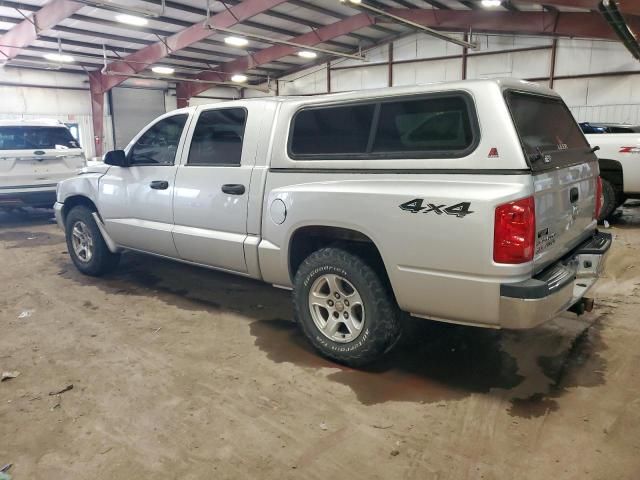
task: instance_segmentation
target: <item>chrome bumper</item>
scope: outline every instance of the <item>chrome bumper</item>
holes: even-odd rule
[[[502,284],[500,290],[500,327],[510,329],[525,329],[535,327],[553,318],[579,301],[595,283],[603,270],[605,261],[612,242],[612,234],[597,232],[593,237],[575,249],[564,259],[549,267],[532,279],[512,284]]]
[[[54,205],[54,212],[57,224],[63,230],[65,229],[64,224],[64,220],[62,214],[63,204],[58,202],[57,201]]]

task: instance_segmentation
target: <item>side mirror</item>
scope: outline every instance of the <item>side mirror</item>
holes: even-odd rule
[[[122,150],[116,150],[107,152],[104,158],[104,163],[108,165],[123,167],[128,167],[129,165],[128,160],[124,151]]]

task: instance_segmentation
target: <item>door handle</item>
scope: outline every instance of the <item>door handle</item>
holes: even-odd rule
[[[571,203],[575,203],[579,198],[579,191],[577,187],[574,187],[570,189],[570,201]]]
[[[163,181],[155,180],[157,181],[152,181],[149,186],[153,189],[160,190],[164,190],[168,189],[169,185],[168,181]]]
[[[225,193],[232,195],[242,195],[244,194],[246,190],[244,185],[238,184],[224,184],[226,185],[222,185],[222,191]]]

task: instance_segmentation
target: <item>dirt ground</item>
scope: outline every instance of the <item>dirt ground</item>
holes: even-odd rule
[[[382,362],[363,372],[344,368],[315,356],[293,322],[289,293],[250,280],[129,253],[116,273],[98,280],[82,276],[72,267],[62,234],[52,222],[50,211],[0,216],[0,371],[18,371],[20,376],[0,383],[0,466],[11,462],[13,479],[285,479],[631,479],[640,477],[640,201],[626,208],[610,230],[616,238],[605,277],[596,289],[597,309],[579,319],[571,313],[529,332],[504,332],[446,325],[420,320],[407,321],[402,343]],[[73,389],[55,395],[70,384]]]

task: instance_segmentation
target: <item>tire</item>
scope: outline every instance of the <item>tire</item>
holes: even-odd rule
[[[120,254],[114,254],[109,250],[89,208],[82,206],[76,206],[67,214],[65,222],[65,233],[68,251],[75,266],[81,273],[91,276],[101,276],[114,270],[117,266],[120,258]],[[83,247],[85,254],[82,253]]]
[[[360,367],[379,359],[394,346],[400,336],[399,309],[385,281],[362,259],[340,248],[324,248],[313,253],[303,261],[294,278],[293,300],[297,318],[306,337],[323,356],[342,364],[354,367]],[[326,316],[323,333],[322,326]],[[337,292],[340,298],[334,297]]]
[[[602,189],[603,203],[598,222],[601,223],[606,219],[614,212],[618,205],[616,190],[613,186],[608,180],[602,179]]]

